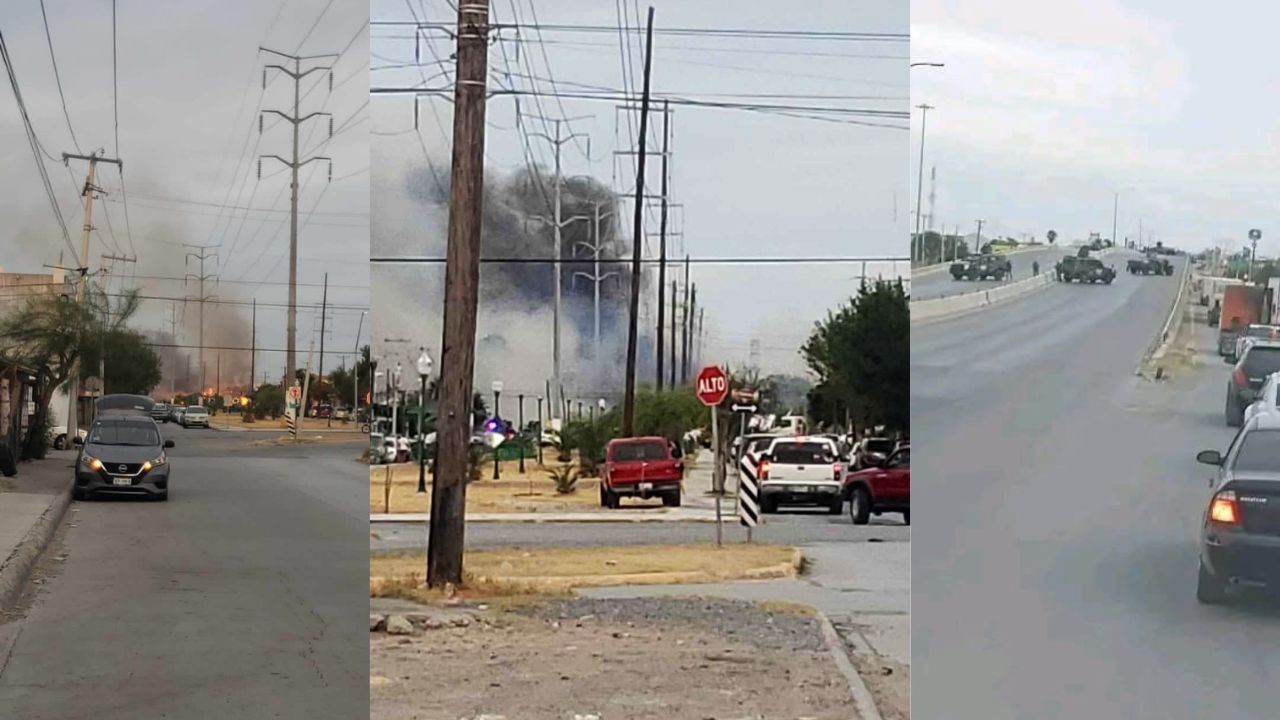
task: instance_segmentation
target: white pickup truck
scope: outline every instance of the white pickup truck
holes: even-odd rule
[[[758,472],[762,513],[774,513],[780,505],[807,505],[825,506],[830,514],[841,514],[843,507],[841,488],[845,469],[835,442],[827,438],[800,435],[792,437],[780,437],[774,440],[760,456],[760,464]]]

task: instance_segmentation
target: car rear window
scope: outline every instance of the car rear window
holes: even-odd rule
[[[186,412],[193,413],[203,413],[207,412],[206,408],[199,406],[191,406],[186,408]]]
[[[94,444],[107,445],[152,446],[159,445],[159,436],[155,429],[138,423],[127,423],[114,422],[98,424],[92,428],[89,435],[89,442]]]
[[[1280,472],[1280,430],[1265,429],[1248,432],[1241,439],[1232,468],[1236,472]]]
[[[1244,359],[1243,369],[1247,376],[1252,377],[1264,376],[1274,372],[1280,371],[1280,347],[1261,347],[1256,345],[1250,348]]]
[[[771,453],[774,464],[791,465],[818,464],[828,462],[833,458],[830,446],[825,443],[781,443],[774,446]]]
[[[626,443],[615,445],[612,452],[614,461],[647,461],[667,459],[668,448],[663,444],[654,442],[646,443]]]
[[[868,440],[866,443],[866,450],[869,452],[881,454],[886,454],[892,451],[894,446],[893,442],[890,440]]]

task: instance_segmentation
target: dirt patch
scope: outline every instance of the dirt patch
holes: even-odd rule
[[[486,465],[482,479],[467,485],[466,510],[473,513],[556,512],[610,511],[600,507],[598,478],[579,478],[574,493],[558,494],[555,484],[535,462],[526,461],[526,473],[520,474],[516,462],[502,462],[499,481],[491,479],[492,465]],[[399,465],[394,466],[373,466],[369,468],[371,514],[392,513],[429,513],[432,477],[426,473],[426,493],[417,493],[419,471],[416,466]],[[627,502],[626,507],[662,507],[660,499],[646,502]],[[387,481],[388,467],[391,473],[389,499]]]
[[[485,620],[460,627],[452,623],[402,636],[373,633],[370,648],[371,717],[380,720],[472,720],[482,715],[525,720],[562,720],[576,716],[644,720],[683,718],[810,718],[814,720],[846,720],[856,716],[847,685],[835,669],[814,620],[793,614],[772,614],[750,604],[716,600],[656,599],[636,600],[563,600],[514,612],[488,613]]]
[[[876,703],[878,709],[885,720],[910,720],[910,666],[881,657],[866,656],[851,652],[850,657]]]
[[[792,562],[796,554],[792,546],[738,543],[718,547],[713,544],[605,547],[515,548],[467,552],[465,566],[472,590],[482,594],[486,588],[494,594],[563,592],[573,587],[651,583],[716,582],[756,576],[767,568],[775,568]],[[398,597],[423,598],[417,592],[424,576],[425,556],[420,553],[374,556],[370,561],[371,595],[377,597]]]

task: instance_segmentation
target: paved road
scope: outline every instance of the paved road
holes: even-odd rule
[[[918,329],[912,337],[912,415],[917,452],[913,592],[914,711],[921,717],[1050,718],[1109,717],[1140,718],[1275,717],[1275,688],[1280,677],[1280,609],[1254,603],[1234,608],[1201,607],[1194,598],[1196,529],[1208,495],[1208,469],[1193,462],[1197,449],[1226,446],[1231,434],[1222,422],[1222,395],[1227,368],[1209,351],[1198,368],[1169,383],[1151,384],[1132,375],[1138,359],[1165,318],[1178,278],[1134,277],[1122,273],[1112,287],[1059,286],[974,316]],[[1207,348],[1212,331],[1198,328]]]
[[[39,592],[0,671],[0,716],[38,720],[168,718],[350,718],[367,716],[368,691],[367,612],[366,480],[354,461],[360,445],[249,448],[250,436],[165,425],[164,432],[175,441],[170,501],[162,503],[131,500],[75,502],[59,551],[66,555]]]
[[[997,287],[1008,282],[1003,283],[992,280],[982,281],[955,281],[947,271],[943,270],[912,278],[912,300],[920,300],[947,296]],[[1018,253],[1008,256],[1013,266],[1013,281],[1022,280],[1032,276],[1032,262],[1038,262],[1042,273],[1051,271],[1054,264],[1069,251],[1074,252],[1075,248],[1066,248],[1047,247]]]
[[[669,523],[470,523],[466,529],[466,544],[471,549],[518,546],[529,547],[658,544],[677,544],[715,541],[714,523],[673,522]],[[910,539],[910,528],[902,524],[898,514],[874,518],[868,526],[854,526],[848,515],[828,516],[824,512],[808,513],[803,510],[767,515],[765,524],[755,530],[754,538],[763,542],[798,544],[813,542],[865,541],[873,538],[887,541]],[[370,551],[387,552],[423,549],[425,542],[425,524],[379,523],[370,527]],[[745,531],[734,518],[726,517],[723,536],[726,541],[745,540]]]

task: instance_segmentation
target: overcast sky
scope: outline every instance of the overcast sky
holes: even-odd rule
[[[222,300],[258,300],[258,346],[284,348],[288,234],[288,174],[278,162],[266,160],[257,179],[257,154],[290,155],[290,128],[267,117],[265,134],[258,136],[258,109],[287,108],[292,101],[291,80],[272,72],[263,91],[263,65],[281,60],[258,52],[259,44],[293,54],[344,53],[334,63],[334,92],[328,93],[328,77],[318,72],[305,81],[302,112],[332,111],[338,134],[327,143],[328,125],[322,118],[303,126],[302,150],[333,157],[332,184],[324,162],[303,169],[300,208],[317,210],[299,234],[298,346],[302,365],[310,340],[319,338],[318,305],[324,273],[329,272],[331,317],[328,349],[353,349],[361,309],[368,304],[367,241],[368,229],[367,4],[345,0],[122,0],[118,5],[119,146],[114,138],[111,3],[46,0],[49,28],[72,129],[83,153],[101,148],[124,159],[128,223],[116,169],[103,165],[98,183],[109,195],[95,204],[89,265],[97,269],[103,254],[137,255],[136,266],[120,262],[110,288],[139,286],[145,295],[180,298],[194,289],[183,285],[185,244],[213,245],[219,259],[208,261],[205,272],[221,276],[219,286],[207,290]],[[38,177],[8,80],[0,90],[0,242],[0,266],[7,271],[41,272],[43,264],[74,264]],[[63,114],[39,0],[17,0],[0,4],[0,24],[34,128],[43,147],[54,156],[77,150]],[[79,249],[83,207],[78,195],[87,164],[44,161],[75,248]],[[249,308],[224,305],[206,321],[206,345],[248,342]],[[134,325],[153,331],[167,324],[171,302],[149,300]],[[258,377],[280,378],[284,353],[262,352],[258,358]],[[234,375],[248,353],[223,352],[223,384],[245,379]],[[178,303],[180,342],[196,343],[195,306],[188,305],[184,324]],[[207,384],[213,385],[216,351],[208,351]],[[341,362],[335,355],[326,359],[326,371]]]
[[[908,124],[904,119],[884,121],[898,129],[832,123],[728,110],[678,107],[672,121],[671,197],[684,206],[673,214],[673,256],[906,256]],[[652,93],[719,101],[742,93],[858,96],[838,101],[781,99],[762,102],[829,104],[903,112],[909,108],[906,42],[755,40],[655,35]],[[816,321],[854,293],[860,266],[833,265],[693,266],[699,304],[706,308],[706,361],[739,365],[747,360],[751,339],[759,340],[761,366],[767,371],[803,371],[798,349]],[[424,150],[442,172],[448,168],[451,103],[438,97],[421,99],[418,137],[414,134],[411,97],[374,97],[373,254],[443,254],[445,219],[407,196],[405,175],[424,165]],[[803,14],[780,3],[687,1],[655,4],[655,27],[770,29],[907,33],[909,12],[906,0],[830,1],[807,5]],[[546,45],[522,41],[517,61],[513,42],[490,49],[491,70],[510,64],[514,71],[546,76],[548,65],[561,90],[625,87],[618,33],[580,34],[546,32]],[[438,349],[442,268],[374,266],[375,341],[385,335]],[[543,113],[594,118],[573,123],[573,130],[591,135],[591,158],[571,143],[563,149],[564,175],[590,174],[619,191],[634,186],[632,158],[615,159],[614,152],[632,147],[625,119],[610,101],[543,100]],[[414,43],[409,28],[373,27],[371,75],[376,86],[447,85],[433,54],[451,54],[453,42],[436,38],[434,48],[421,46],[424,68],[394,66],[414,62]],[[477,374],[481,385],[504,373],[510,387],[513,363],[533,377],[545,377],[550,354],[550,321],[547,315],[531,315],[516,322],[486,315],[481,307],[481,338],[500,328],[517,354],[494,361],[481,352]],[[511,97],[494,97],[487,107],[486,169],[492,177],[521,169],[525,162]],[[539,23],[618,26],[618,3],[539,0],[535,6]],[[413,20],[409,7],[401,0],[376,0],[374,20]],[[453,16],[445,2],[412,3],[414,16],[453,23]],[[539,165],[551,167],[550,145],[535,139],[532,150]],[[494,20],[512,22],[513,3],[495,2]],[[516,0],[521,22],[533,22],[533,9],[527,0]],[[649,164],[649,191],[658,193],[658,158]],[[630,25],[642,27],[635,4],[627,4]],[[893,266],[871,266],[869,274],[893,275]],[[646,231],[657,233],[656,211],[646,219]],[[656,239],[649,239],[645,256],[657,256]],[[641,316],[649,323],[656,289]],[[633,43],[637,70],[643,57]]]
[[[912,60],[946,62],[945,69],[918,68],[913,71],[912,104],[928,103],[925,172],[926,214],[930,166],[937,165],[937,225],[972,231],[976,219],[985,219],[984,233],[1043,235],[1052,227],[1065,239],[1084,239],[1091,230],[1110,236],[1115,192],[1119,191],[1119,237],[1137,239],[1140,221],[1147,236],[1194,250],[1218,242],[1238,249],[1253,226],[1265,232],[1258,252],[1273,255],[1280,249],[1280,225],[1272,224],[1280,181],[1273,169],[1280,154],[1275,91],[1280,85],[1272,64],[1260,58],[1260,49],[1271,47],[1280,7],[1252,3],[1246,16],[1210,3],[1145,0],[1083,0],[1073,3],[1025,3],[1014,0],[912,1]],[[919,158],[920,110],[913,113],[911,181],[914,191]]]

